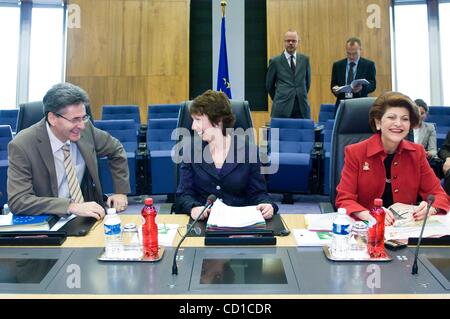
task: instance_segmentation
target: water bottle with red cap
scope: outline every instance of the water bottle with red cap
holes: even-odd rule
[[[143,241],[143,249],[144,257],[149,258],[157,258],[158,254],[158,228],[156,222],[157,211],[153,204],[153,198],[146,198],[144,202],[144,206],[141,212],[141,216],[143,217],[142,233]]]
[[[386,256],[384,248],[385,217],[385,212],[383,208],[383,200],[377,197],[374,201],[374,206],[370,211],[370,215],[375,219],[369,223],[368,240],[368,252],[371,258],[381,258]]]

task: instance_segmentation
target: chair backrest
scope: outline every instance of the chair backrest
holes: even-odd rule
[[[138,147],[137,133],[135,127],[135,122],[130,119],[126,120],[97,120],[93,123],[96,127],[107,132],[120,141],[125,148],[126,152],[130,152],[134,153]]]
[[[102,105],[102,115],[101,120],[123,120],[130,119],[134,121],[136,127],[139,127],[141,123],[140,118],[140,111],[138,105]]]
[[[324,133],[324,144],[323,149],[324,147],[325,152],[329,152],[331,148],[331,144],[332,134],[333,129],[335,120],[334,120],[331,119],[326,121],[323,133]]]
[[[330,183],[330,199],[332,204],[335,205],[336,191],[336,187],[339,183],[344,162],[344,150],[345,146],[359,142],[368,138],[374,134],[370,128],[368,118],[370,109],[376,99],[372,97],[368,97],[366,98],[360,98],[356,99],[342,100],[338,109],[335,120],[332,134],[330,159],[331,164]]]
[[[0,125],[10,125],[12,132],[16,132],[17,119],[18,115],[19,109],[15,108],[16,109],[8,109],[0,110]]]
[[[439,131],[446,130],[450,125],[450,106],[430,106],[429,109],[429,113],[427,116],[426,122],[431,122],[436,124],[436,128],[438,132]]]
[[[253,125],[249,106],[248,101],[238,100],[230,100],[232,111],[235,116],[236,120],[234,128],[241,128],[245,130],[249,128],[253,128]],[[191,128],[192,126],[192,119],[190,115],[189,108],[192,102],[193,101],[187,101],[182,104],[180,111],[178,119],[177,128],[185,128],[189,130],[192,134],[193,132]],[[251,132],[252,136],[253,138],[253,132]]]
[[[10,125],[0,125],[0,160],[7,160],[8,158],[8,152],[7,148],[9,143],[12,139],[12,131]]]
[[[321,104],[320,107],[318,122],[318,124],[325,124],[326,121],[330,119],[334,119],[335,108],[335,104]]]
[[[178,116],[180,109],[181,105],[179,104],[149,104],[148,107],[148,119],[169,118],[178,118]]]
[[[147,138],[147,144],[149,151],[171,150],[174,145],[176,141],[171,139],[172,133],[176,128],[177,124],[177,119],[173,118],[167,119],[148,119]]]
[[[22,130],[29,127],[38,122],[44,117],[44,107],[42,101],[37,101],[33,102],[25,103],[20,105],[17,120],[16,133],[18,133]],[[93,121],[91,110],[89,105],[86,105],[86,112],[90,117],[91,121]]]
[[[279,153],[310,153],[313,147],[315,135],[314,134],[314,122],[309,119],[274,118],[272,118],[270,125],[271,135],[274,129],[279,129]],[[272,145],[271,148],[273,150]]]
[[[25,103],[19,106],[19,113],[17,119],[16,132],[18,133],[22,130],[40,121],[44,116],[43,105],[43,101],[37,101],[33,102]]]

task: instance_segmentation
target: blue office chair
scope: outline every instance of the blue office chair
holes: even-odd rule
[[[429,106],[429,113],[427,117],[426,122],[435,123],[436,131],[437,143],[437,147],[440,148],[445,140],[447,133],[450,129],[450,106]]]
[[[169,118],[178,118],[178,116],[180,109],[181,105],[179,104],[149,104],[148,107],[148,119]]]
[[[319,114],[318,121],[317,125],[325,125],[326,122],[331,119],[334,119],[335,105],[336,104],[321,104]]]
[[[124,147],[125,151],[127,152],[127,156],[130,178],[131,194],[136,194],[136,152],[138,148],[137,137],[137,133],[135,129],[135,122],[132,120],[98,120],[93,123],[96,127],[107,132],[120,141]],[[102,187],[104,193],[114,193],[114,187],[111,173],[108,164],[107,158],[103,157],[98,160],[100,180],[101,181]]]
[[[102,105],[102,115],[101,120],[125,120],[130,119],[134,121],[135,127],[138,132],[141,124],[139,105]]]
[[[12,140],[12,131],[10,125],[0,125],[0,207],[3,207],[4,204],[7,203],[7,180],[8,158],[8,150],[7,150],[9,142]]]
[[[324,181],[323,193],[327,195],[330,193],[330,157],[331,145],[332,133],[334,125],[335,120],[331,119],[330,119],[325,123],[324,132],[323,130],[324,136],[323,148],[324,154],[324,163],[323,168],[324,166],[323,183]]]
[[[16,131],[16,128],[18,115],[19,109],[15,108],[16,109],[8,109],[0,110],[0,125],[10,125],[13,135]]]
[[[269,192],[294,193],[305,193],[309,192],[309,178],[311,170],[311,153],[313,149],[315,135],[314,134],[314,122],[308,119],[272,118],[270,126],[270,132],[271,138],[269,141],[271,165],[280,165],[278,171],[268,176],[268,186]],[[272,141],[276,136],[275,129],[279,131],[279,141]]]
[[[335,209],[336,188],[340,181],[342,168],[344,163],[344,150],[345,146],[363,141],[374,134],[369,125],[369,112],[376,98],[372,97],[365,98],[351,99],[341,101],[336,116],[332,133],[330,158],[331,162],[330,179],[330,200]]]
[[[176,167],[171,156],[172,149],[175,144],[175,140],[172,140],[172,132],[176,129],[177,119],[148,119],[147,140],[147,148],[149,152],[149,170],[151,173],[151,194],[166,194],[170,195],[175,193],[176,189],[175,176],[175,171]]]

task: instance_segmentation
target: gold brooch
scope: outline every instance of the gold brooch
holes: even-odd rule
[[[370,170],[369,165],[366,161],[363,166],[363,170],[365,171],[369,171]]]

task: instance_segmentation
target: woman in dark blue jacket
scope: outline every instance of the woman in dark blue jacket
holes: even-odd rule
[[[258,158],[257,147],[251,142],[245,134],[235,134],[233,128],[235,120],[228,98],[225,93],[209,90],[193,100],[190,109],[190,113],[193,120],[192,128],[197,134],[191,140],[185,139],[190,142],[190,146],[183,145],[183,147],[191,150],[191,156],[184,157],[180,169],[180,181],[177,192],[176,209],[177,213],[189,213],[194,220],[201,212],[206,202],[207,197],[212,193],[229,206],[239,206],[256,205],[265,219],[270,219],[278,209],[271,199],[267,192],[265,180],[261,173],[261,164]],[[202,219],[207,218],[209,210],[203,214]]]

